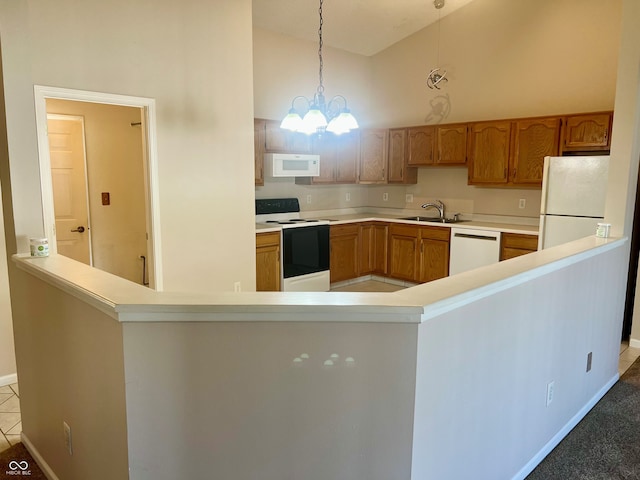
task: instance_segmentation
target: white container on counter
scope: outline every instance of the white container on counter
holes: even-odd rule
[[[596,236],[599,237],[603,238],[607,238],[609,237],[611,224],[605,223],[597,223]]]
[[[30,240],[30,252],[32,257],[45,257],[49,255],[49,246],[47,238],[35,238],[31,237]]]

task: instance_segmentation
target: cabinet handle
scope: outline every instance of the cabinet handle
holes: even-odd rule
[[[517,175],[517,169],[515,169],[513,170],[512,179],[514,179],[514,181]]]
[[[403,169],[401,166],[400,172],[400,176],[402,179],[403,175]]]

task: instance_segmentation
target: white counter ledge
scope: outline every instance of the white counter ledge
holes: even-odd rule
[[[401,217],[411,216],[408,214],[355,213],[335,215],[321,215],[305,212],[304,218],[321,219],[328,220],[331,225],[336,225],[361,222],[377,221],[410,224],[415,225],[479,229],[509,233],[533,235],[538,235],[539,231],[538,225],[517,224],[505,222],[492,222],[477,220],[465,220],[455,223],[449,223],[418,221],[407,220]],[[268,224],[256,224],[256,233],[263,233],[277,231],[281,230],[281,227]]]
[[[41,258],[18,255],[12,257],[19,268],[45,281],[90,304],[119,321],[290,321],[419,323],[505,288],[565,267],[622,245],[627,239],[604,239],[593,236],[539,252],[519,257],[475,270],[391,293],[315,292],[223,292],[207,294],[158,292],[59,255]]]

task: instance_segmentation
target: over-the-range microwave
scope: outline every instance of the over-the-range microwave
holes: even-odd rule
[[[308,177],[319,176],[320,172],[319,168],[320,156],[316,154],[288,154],[270,153],[265,155],[265,171],[267,175],[274,177]]]

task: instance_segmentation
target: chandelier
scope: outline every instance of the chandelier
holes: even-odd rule
[[[438,65],[429,72],[427,79],[427,86],[431,89],[440,89],[440,86],[448,81],[446,77],[447,71],[442,69]],[[441,64],[440,63],[440,11],[444,6],[446,0],[434,0],[434,5],[438,12],[438,32],[437,55],[437,65]]]
[[[323,59],[322,55],[323,39],[322,35],[323,19],[322,9],[324,0],[319,0],[319,48],[318,52],[319,62],[319,84],[312,100],[304,96],[294,96],[288,115],[282,120],[280,127],[287,130],[304,133],[310,135],[327,131],[338,135],[358,128],[358,124],[348,108],[346,98],[341,95],[337,95],[327,102],[324,95],[323,76]],[[303,117],[296,108],[296,102],[301,109]]]

